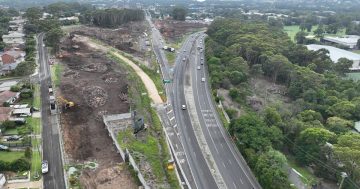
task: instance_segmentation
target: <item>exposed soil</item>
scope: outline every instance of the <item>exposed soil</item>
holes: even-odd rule
[[[167,41],[174,42],[177,40],[181,39],[182,36],[188,33],[207,27],[207,25],[202,23],[198,23],[186,21],[166,20],[156,20],[155,23],[156,28],[160,31]]]
[[[63,111],[61,115],[61,124],[63,132],[64,144],[65,150],[71,162],[75,163],[79,163],[87,161],[96,161],[100,166],[94,170],[84,170],[80,178],[81,183],[84,188],[95,189],[99,188],[103,189],[124,188],[138,188],[127,170],[120,169],[118,165],[122,162],[121,156],[117,153],[114,145],[105,128],[101,118],[102,114],[111,114],[124,113],[129,111],[129,105],[126,100],[122,100],[119,96],[121,94],[127,95],[127,87],[126,72],[115,63],[106,58],[106,55],[100,51],[96,51],[80,41],[74,41],[67,38],[61,43],[62,57],[60,61],[63,65],[64,69],[62,76],[58,94],[62,96],[66,99],[75,103],[75,107]],[[74,45],[78,46],[74,49]]]
[[[140,46],[144,46],[144,33],[148,27],[146,21],[140,22],[131,22],[123,25],[123,26],[113,29],[109,29],[96,27],[92,27],[82,26],[74,28],[69,29],[69,33],[78,34],[86,36],[93,37],[106,43],[118,49],[132,54],[136,56],[142,57],[144,54],[143,48]]]

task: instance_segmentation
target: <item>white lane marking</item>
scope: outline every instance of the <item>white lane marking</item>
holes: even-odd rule
[[[230,165],[232,165],[232,163],[230,159],[228,159]]]
[[[224,162],[222,162],[222,163],[224,167],[225,169],[226,167],[226,166]]]
[[[237,187],[234,181],[233,183],[235,189],[237,188]]]
[[[172,117],[171,119],[170,117],[170,121],[174,120],[175,118],[176,117]]]
[[[171,110],[166,113],[169,114],[173,112],[172,108]]]

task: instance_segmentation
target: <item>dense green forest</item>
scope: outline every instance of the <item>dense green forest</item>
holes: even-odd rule
[[[103,10],[100,10],[88,11],[83,15],[80,18],[80,22],[83,24],[88,24],[103,27],[113,28],[132,21],[142,21],[144,18],[144,13],[142,10],[138,9],[107,9]]]
[[[239,19],[218,19],[211,24],[207,31],[208,37],[206,41],[206,57],[208,64],[212,88],[215,90],[220,88],[227,89],[232,100],[242,106],[245,112],[239,117],[234,116],[229,126],[229,132],[237,141],[237,145],[260,182],[265,189],[285,189],[289,188],[287,176],[287,156],[295,157],[297,163],[303,166],[312,166],[316,176],[332,180],[336,182],[340,181],[340,172],[345,172],[350,176],[344,180],[344,188],[360,188],[360,135],[351,131],[354,127],[354,122],[360,120],[360,83],[343,79],[343,75],[351,65],[347,59],[343,59],[335,65],[327,55],[327,50],[308,51],[305,46],[292,43],[288,36],[279,28],[263,22],[255,22],[239,21]],[[286,86],[286,92],[285,96],[291,99],[292,108],[287,109],[277,106],[269,106],[258,112],[254,111],[245,101],[251,94],[250,78],[263,77],[269,81]]]

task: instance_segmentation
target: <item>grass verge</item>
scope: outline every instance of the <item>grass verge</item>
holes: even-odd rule
[[[110,51],[110,55],[114,57],[112,53],[115,52],[116,52],[122,55],[130,60],[142,69],[150,78],[154,83],[159,93],[159,95],[163,101],[164,103],[166,100],[166,94],[162,79],[159,66],[160,65],[154,64],[152,68],[150,68],[142,64],[131,55],[128,54],[124,52],[116,50],[117,49],[113,49]],[[130,69],[132,69],[131,67]]]
[[[175,64],[176,54],[177,53],[171,52],[166,51],[165,54],[169,64],[172,65],[174,65]]]
[[[51,66],[51,72],[52,80],[56,88],[57,87],[60,85],[61,79],[61,74],[63,70],[63,66],[61,64],[57,63]]]
[[[132,98],[131,110],[137,110],[138,114],[143,116],[146,124],[151,126],[145,131],[143,140],[137,139],[132,133],[132,129],[127,130],[124,132],[119,132],[118,139],[120,145],[129,149],[134,157],[135,161],[139,162],[140,157],[144,156],[146,160],[150,165],[153,173],[156,178],[156,182],[161,183],[166,182],[173,188],[180,188],[174,171],[169,171],[166,169],[167,161],[171,158],[165,142],[165,138],[159,118],[155,110],[150,106],[151,100],[147,95],[141,95],[147,92],[145,87],[140,78],[135,73],[130,66],[120,59],[109,53],[109,57],[118,62],[122,66],[130,71],[127,79],[132,82],[129,89],[129,94]]]
[[[41,155],[40,151],[41,147],[41,141],[40,139],[36,137],[31,137],[32,148],[31,169],[30,173],[31,177],[30,177],[32,181],[41,179],[40,178],[41,172]],[[41,130],[42,132],[41,126],[41,122],[40,118],[29,117],[28,119],[27,117],[27,125],[31,127],[33,135],[37,136],[41,135]],[[40,94],[40,86],[41,85],[37,84],[34,87],[34,94],[33,101],[32,103],[34,107],[39,108],[41,107]]]

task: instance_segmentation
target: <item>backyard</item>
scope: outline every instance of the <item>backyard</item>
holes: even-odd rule
[[[12,152],[0,151],[0,161],[11,162],[16,160],[19,159],[24,156],[24,152],[22,151],[16,151]]]

